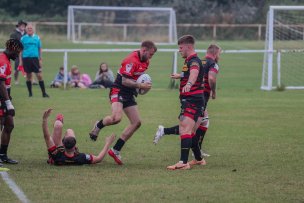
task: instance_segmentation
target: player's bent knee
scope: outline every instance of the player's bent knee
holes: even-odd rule
[[[141,121],[139,120],[137,121],[132,123],[132,124],[136,130],[137,129],[140,128],[141,124]]]

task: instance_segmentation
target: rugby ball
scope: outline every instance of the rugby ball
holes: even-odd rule
[[[151,83],[152,85],[152,80],[150,76],[147,74],[143,74],[141,75],[140,75],[136,82],[139,83]],[[147,93],[150,89],[148,90],[141,89],[137,88],[136,90],[138,94],[143,95]]]

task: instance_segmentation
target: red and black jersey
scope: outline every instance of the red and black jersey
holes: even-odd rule
[[[219,71],[219,67],[213,56],[207,54],[203,60],[202,61],[204,68],[204,76],[203,80],[204,86],[204,92],[210,93],[211,89],[210,90],[209,79],[209,75],[208,75],[210,71],[213,72],[215,72],[217,74]]]
[[[197,54],[194,54],[186,58],[182,71],[180,82],[180,97],[188,96],[197,97],[203,97],[203,90],[204,88],[202,86],[204,70],[202,63]],[[189,92],[182,92],[183,87],[186,85],[189,79],[191,69],[192,70],[195,69],[199,71],[197,78],[194,84],[193,83]]]
[[[10,96],[11,78],[11,73],[12,71],[9,58],[7,56],[5,53],[1,53],[0,56],[0,80],[5,81],[5,85],[8,93],[9,98]],[[4,101],[4,97],[3,99],[2,96],[0,96],[0,100],[3,101]]]
[[[140,75],[144,74],[144,73],[148,68],[149,64],[149,60],[144,62],[143,63],[140,59],[140,54],[139,50],[137,50],[128,55],[122,62],[115,81],[113,85],[114,88],[118,88],[120,89],[122,93],[133,94],[135,94],[135,88],[133,88],[127,87],[122,84],[122,77],[125,77],[133,80],[136,81]]]
[[[78,150],[75,151],[73,155],[74,156],[70,156],[65,152],[65,148],[63,146],[59,146],[59,147],[54,146],[48,149],[49,158],[48,162],[49,164],[62,165],[75,165],[92,164],[93,158],[93,156],[89,154],[86,154],[78,152]]]
[[[11,68],[10,61],[5,53],[1,53],[0,56],[0,80],[5,81],[6,88],[10,88],[11,84],[11,74],[12,70]]]

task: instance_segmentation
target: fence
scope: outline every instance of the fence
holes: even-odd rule
[[[177,24],[177,32],[179,36],[190,33],[194,35],[197,39],[202,40],[210,39],[225,40],[264,40],[265,32],[265,24]],[[56,35],[67,36],[67,22],[32,22],[37,32],[41,35]],[[0,34],[5,35],[9,35],[15,27],[16,22],[0,22],[1,29]],[[125,24],[119,25],[126,31],[128,26],[137,26],[133,24],[131,25]],[[81,32],[82,23],[76,24],[78,32]],[[149,26],[147,25],[137,25],[140,26]],[[114,25],[108,24],[109,27]],[[81,35],[81,33],[77,34]]]

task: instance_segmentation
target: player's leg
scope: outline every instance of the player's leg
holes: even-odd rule
[[[121,138],[125,141],[127,141],[133,134],[141,125],[141,122],[139,114],[138,107],[136,104],[135,106],[131,106],[123,109],[128,118],[130,122],[130,123],[124,130],[121,136]]]
[[[90,133],[89,134],[90,138],[95,142],[101,129],[106,126],[116,124],[120,122],[122,118],[123,108],[123,98],[121,94],[120,96],[120,89],[116,88],[112,88],[110,91],[109,98],[110,98],[112,111],[111,115],[107,116],[96,123],[94,127]]]
[[[63,116],[62,114],[58,114],[56,117],[56,119],[54,123],[54,127],[52,137],[53,141],[56,146],[56,147],[61,146],[63,146],[62,141],[62,137],[63,121]]]
[[[173,165],[167,167],[167,169],[171,170],[182,169],[190,169],[190,165],[188,163],[188,157],[190,149],[192,145],[192,130],[195,124],[195,121],[189,117],[182,115],[180,117],[179,129],[181,142],[180,161],[177,163]]]
[[[209,120],[208,113],[207,109],[204,113],[204,116],[198,130],[201,132],[199,132],[200,136],[199,145],[202,150],[202,145],[204,138],[209,126]]]
[[[130,123],[124,130],[122,134],[118,140],[117,141],[113,148],[110,149],[108,153],[111,157],[113,157],[116,163],[120,165],[122,164],[121,158],[120,156],[120,152],[123,147],[125,143],[134,133],[141,125],[141,123],[138,108],[135,102],[133,100],[128,104],[132,106],[128,106],[123,109],[128,118],[130,122]]]
[[[17,164],[18,162],[18,161],[8,158],[7,153],[8,148],[10,141],[11,133],[14,127],[14,121],[12,116],[8,115],[6,117],[5,115],[4,126],[4,127],[1,134],[1,141],[0,154],[0,158],[4,163]]]
[[[191,148],[193,153],[193,155],[195,159],[189,162],[190,165],[206,165],[206,162],[203,157],[199,145],[200,134],[198,133],[198,129],[202,121],[202,117],[199,117],[193,129],[192,134],[192,144]]]
[[[179,125],[174,126],[172,127],[166,128],[162,125],[159,125],[154,137],[153,143],[156,144],[157,144],[160,139],[165,135],[179,135]]]
[[[101,129],[105,127],[105,126],[114,125],[120,122],[122,118],[123,109],[123,105],[122,103],[117,101],[118,102],[114,102],[111,104],[112,114],[105,117],[96,123],[94,127],[90,133],[89,132],[90,138],[94,141],[96,141],[99,133]]]

